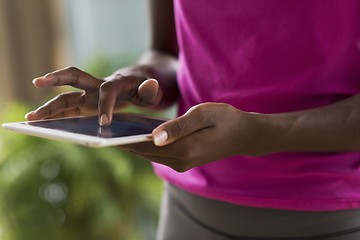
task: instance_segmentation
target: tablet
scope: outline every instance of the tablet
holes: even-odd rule
[[[108,126],[99,126],[97,116],[85,117],[66,118],[50,120],[32,121],[8,123],[3,124],[4,129],[10,130],[30,135],[56,140],[60,140],[93,147],[103,147],[120,145],[146,141],[151,140],[151,131],[168,119],[158,118],[136,114],[128,113],[120,113],[118,114],[114,114],[112,123]]]

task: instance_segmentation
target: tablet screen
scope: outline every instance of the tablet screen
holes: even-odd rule
[[[53,120],[49,120],[34,122],[25,122],[24,124],[46,128],[59,130],[93,136],[101,137],[106,138],[123,137],[135,135],[147,134],[151,134],[152,130],[154,129],[165,121],[157,119],[147,118],[136,115],[128,114],[114,114],[112,123],[108,126],[104,127],[100,127],[98,123],[98,117],[96,116]]]

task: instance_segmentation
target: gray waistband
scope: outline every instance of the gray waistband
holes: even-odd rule
[[[360,209],[339,211],[323,212],[290,211],[286,210],[247,207],[205,198],[192,194],[168,183],[166,187],[169,194],[183,210],[205,225],[222,232],[236,236],[251,236],[259,238],[273,236],[274,238],[301,237],[329,234],[359,228],[360,226]]]

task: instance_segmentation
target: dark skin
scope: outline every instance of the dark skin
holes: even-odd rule
[[[260,114],[241,111],[227,104],[217,103],[205,103],[193,107],[183,116],[169,121],[155,129],[152,134],[153,141],[128,145],[118,147],[151,161],[166,165],[180,172],[186,171],[194,167],[235,155],[243,155],[256,156],[280,152],[333,152],[360,151],[360,95],[356,95],[330,105],[296,112],[273,114]],[[176,79],[178,46],[177,46],[172,1],[168,0],[149,0],[151,41],[149,50],[145,53],[136,65],[121,69],[112,75],[104,79],[98,79],[75,68],[66,68],[35,79],[34,83],[36,87],[43,88],[52,86],[71,85],[85,91],[62,94],[27,115],[27,120],[36,120],[62,117],[94,115],[98,114],[100,125],[107,125],[111,123],[113,112],[124,108],[130,104],[145,107],[161,109],[171,105],[176,101],[178,94]]]

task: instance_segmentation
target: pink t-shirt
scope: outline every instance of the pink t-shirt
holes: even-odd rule
[[[243,111],[266,113],[278,113],[318,107],[329,104],[360,93],[360,0],[355,0],[174,0],[176,25],[180,50],[179,61],[178,83],[181,94],[179,106],[179,115],[184,113],[191,107],[202,102],[216,102],[227,103]],[[155,172],[164,179],[190,192],[210,198],[248,206],[264,207],[284,209],[318,211],[360,208],[360,151],[350,153],[279,153],[259,157],[235,156],[194,168],[184,173],[179,173],[165,166],[155,164]]]

